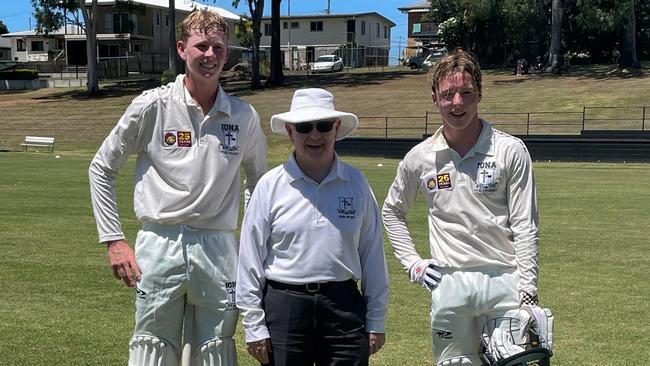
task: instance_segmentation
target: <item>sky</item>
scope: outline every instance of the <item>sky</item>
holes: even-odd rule
[[[403,49],[406,42],[407,30],[407,15],[400,12],[398,8],[416,2],[414,0],[329,0],[331,14],[371,12],[376,12],[389,19],[397,25],[391,30],[391,64],[395,64],[397,60],[398,50]],[[10,32],[18,32],[35,28],[35,22],[33,18],[31,0],[3,0],[0,9],[0,19],[8,28]],[[281,11],[282,15],[286,15],[290,9],[291,15],[324,14],[327,7],[328,0],[282,0]],[[232,0],[203,0],[202,3],[223,8],[237,14],[248,14],[248,6],[245,0],[241,0],[238,9],[232,8]],[[265,0],[265,8],[264,15],[270,15],[270,6],[271,0]],[[178,3],[186,0],[174,0]]]

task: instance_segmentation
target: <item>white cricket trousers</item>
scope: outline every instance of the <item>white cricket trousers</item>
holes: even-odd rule
[[[192,339],[193,349],[211,340],[232,338],[234,334],[238,315],[235,303],[235,289],[238,243],[232,232],[226,231],[204,230],[193,229],[183,225],[169,226],[153,224],[145,224],[138,234],[135,249],[136,260],[142,272],[142,279],[139,283],[136,291],[135,336],[150,336],[157,337],[171,345],[174,349],[176,356],[180,356],[185,299],[195,306]],[[232,346],[232,358],[236,359]]]
[[[443,276],[438,286],[432,293],[431,321],[433,352],[438,366],[444,362],[455,364],[472,365],[481,365],[479,357],[479,347],[482,328],[488,319],[507,316],[518,317],[519,301],[517,287],[519,276],[515,269],[491,269],[443,270]]]

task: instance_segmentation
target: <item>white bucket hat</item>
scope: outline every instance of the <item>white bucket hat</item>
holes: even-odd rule
[[[275,133],[286,135],[285,123],[289,123],[294,124],[324,120],[339,119],[341,123],[336,136],[336,140],[341,140],[350,135],[356,128],[358,124],[358,119],[354,114],[335,110],[334,103],[334,96],[326,90],[318,88],[298,89],[294,94],[289,112],[273,115],[271,118],[271,130]]]

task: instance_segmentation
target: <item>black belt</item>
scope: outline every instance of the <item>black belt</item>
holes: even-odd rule
[[[321,292],[339,289],[341,288],[353,286],[356,287],[356,284],[354,280],[350,279],[345,281],[335,282],[312,283],[302,284],[289,284],[275,281],[271,280],[267,280],[267,284],[271,287],[275,289],[284,290],[288,290],[308,294],[313,294]]]

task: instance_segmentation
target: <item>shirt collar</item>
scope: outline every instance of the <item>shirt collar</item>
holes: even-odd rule
[[[231,114],[231,106],[230,99],[220,85],[219,86],[215,102],[211,110],[206,114],[209,116],[215,115],[221,112],[222,113],[227,114],[230,118]],[[182,99],[185,104],[189,106],[197,106],[197,105],[184,83],[184,75],[180,74],[177,78],[176,82],[181,89],[182,91]]]
[[[494,147],[493,141],[494,133],[491,124],[480,118],[483,127],[476,143],[468,153],[466,156],[470,156],[474,153],[481,153],[487,155],[494,155],[493,147]],[[433,147],[433,151],[442,151],[450,148],[443,134],[443,127],[440,127],[432,137]]]
[[[295,153],[292,151],[288,160],[284,165],[287,174],[291,177],[290,182],[292,183],[297,180],[301,179],[308,182],[315,182],[305,174],[300,168],[295,158]],[[336,153],[334,153],[334,163],[329,173],[323,180],[321,184],[326,183],[340,179],[348,181],[350,178],[345,169],[340,159]]]

